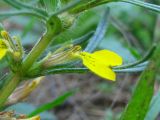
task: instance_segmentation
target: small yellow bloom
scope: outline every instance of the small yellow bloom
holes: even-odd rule
[[[77,55],[83,60],[83,64],[93,72],[99,76],[103,78],[108,79],[114,81],[115,81],[116,77],[115,73],[111,68],[111,67],[121,65],[122,63],[122,58],[117,54],[111,51],[107,50],[99,50],[101,51],[97,51],[93,53],[83,52],[79,52]]]
[[[1,38],[0,41],[0,60],[6,55],[7,51],[7,47],[5,43]]]

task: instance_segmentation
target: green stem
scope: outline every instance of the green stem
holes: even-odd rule
[[[3,87],[0,93],[0,108],[3,106],[9,96],[14,90],[20,82],[21,78],[21,76],[18,72],[17,74],[11,75],[11,77],[9,77],[9,83],[8,81],[6,85],[3,85],[6,87]]]
[[[17,71],[17,73],[13,74],[9,78],[6,82],[4,86],[1,90],[0,95],[0,107],[4,107],[3,106],[8,98],[11,94],[21,81],[22,77],[25,76],[26,72],[31,68],[34,63],[43,52],[49,44],[54,36],[55,36],[60,33],[61,29],[61,23],[58,17],[54,16],[52,16],[47,22],[47,31],[44,35],[39,41],[33,48],[22,64],[22,68]]]
[[[48,20],[47,25],[47,31],[44,35],[44,37],[43,35],[37,44],[36,44],[26,58],[23,63],[22,69],[24,70],[22,71],[27,71],[33,64],[44,51],[51,41],[54,36],[58,34],[59,34],[59,33],[61,30],[61,23],[58,17],[54,16],[53,16]]]

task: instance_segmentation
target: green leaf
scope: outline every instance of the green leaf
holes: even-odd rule
[[[91,38],[84,51],[91,52],[92,52],[96,49],[99,44],[103,39],[107,30],[108,26],[109,18],[109,8],[107,8],[100,22],[99,23],[95,33],[92,38]]]
[[[81,37],[75,39],[71,41],[67,41],[60,44],[56,43],[58,44],[50,46],[47,50],[49,53],[49,51],[53,51],[63,46],[65,46],[71,44],[75,45],[79,45],[83,46],[84,42],[85,44],[87,40],[93,35],[94,31],[92,31],[90,32],[85,34]]]
[[[0,72],[0,91],[3,86],[4,86],[6,78],[8,74],[6,73],[7,74]]]
[[[45,17],[49,16],[48,15],[46,12],[41,9],[38,8],[34,6],[34,7],[30,4],[26,4],[29,2],[25,3],[21,2],[18,0],[10,1],[12,0],[4,0],[5,2],[14,7],[18,9],[22,9],[22,10],[26,9],[31,12],[32,11],[33,11],[38,14],[40,14]]]
[[[160,6],[153,4],[152,4],[138,0],[122,0],[122,2],[130,3],[136,5],[149,9],[153,11],[158,12],[160,13]]]
[[[139,52],[136,48],[130,47],[128,47],[128,49],[131,53],[136,59],[140,59],[141,57],[140,53]]]
[[[57,15],[67,11],[68,10],[69,10],[73,8],[81,3],[86,2],[84,1],[89,1],[87,0],[74,0],[74,1],[69,4],[68,4],[64,7],[57,11],[52,14],[51,16]]]
[[[86,1],[80,4],[69,12],[74,13],[79,13],[84,11],[98,6],[104,4],[108,4],[106,3],[121,1],[119,0],[83,0]]]
[[[155,51],[150,61],[148,66],[144,72],[142,74],[135,89],[132,97],[128,104],[128,105],[125,110],[123,114],[122,115],[120,120],[144,120],[145,117],[148,111],[149,107],[154,91],[154,86],[156,75],[158,75],[160,71],[160,62],[158,58],[160,57],[160,53],[159,55],[160,49],[160,43],[158,43]]]
[[[65,100],[74,94],[74,92],[72,91],[68,91],[70,92],[67,92],[53,100],[54,101],[45,104],[41,106],[29,114],[28,117],[31,117],[36,115],[47,110],[49,110],[53,108],[62,104],[62,102],[63,104]]]
[[[31,112],[36,109],[36,106],[32,105],[34,104],[27,103],[19,103],[15,104],[11,106],[10,106],[4,110],[7,111],[13,111],[14,109],[15,113],[26,114],[26,115],[30,113]],[[39,114],[42,120],[57,120],[57,119],[53,112],[51,113],[46,111],[44,112],[40,114]]]
[[[89,71],[88,68],[81,67],[83,68],[75,67],[76,66],[72,67],[73,66],[69,67],[68,66],[66,67],[56,68],[56,67],[52,69],[46,70],[43,71],[38,74],[37,74],[33,76],[30,77],[38,76],[42,76],[51,74],[55,74],[70,73],[84,73]],[[118,73],[123,73],[125,72],[130,73],[128,72],[132,73],[135,73],[143,71],[145,68],[145,66],[139,66],[130,68],[122,69],[114,69],[112,70]]]
[[[70,12],[76,13],[81,12],[88,9],[95,7],[99,5],[106,4],[110,2],[120,2],[118,1],[122,2],[120,1],[124,2],[129,3],[143,7],[151,10],[156,12],[160,12],[160,6],[152,4],[138,0],[90,0],[89,2],[81,5],[81,4]]]
[[[61,0],[62,5],[63,4],[67,4],[72,1],[74,0]]]
[[[40,14],[39,14],[35,12],[26,10],[21,10],[23,11],[19,11],[5,12],[1,12],[0,15],[0,19],[8,18],[8,17],[21,15],[25,15],[28,16],[26,15],[34,16],[38,18],[40,18],[44,20],[46,20],[46,18]]]
[[[36,21],[35,18],[34,18],[30,19],[30,20],[26,26],[24,26],[24,31],[23,29],[22,33],[21,37],[25,37],[31,30],[33,28]]]
[[[85,34],[87,30],[87,33],[89,29],[89,32],[92,27],[93,25],[94,27],[97,22],[96,18],[95,20],[95,15],[93,13],[93,11],[89,11],[91,12],[85,13],[87,15],[80,16],[83,18],[79,18],[77,25],[69,30],[68,30],[60,35],[56,40],[52,42],[52,45],[58,44],[59,45],[63,45],[58,43],[69,44],[73,44],[75,45],[77,43],[83,47],[84,43],[89,40],[88,35],[90,36],[90,35],[92,31],[86,34]],[[85,44],[85,51],[91,52],[96,49],[96,48],[103,38],[107,30],[109,18],[109,9],[107,9],[101,19],[96,29],[96,31],[90,40],[90,41],[87,46],[87,48]],[[83,35],[80,39],[80,41],[74,40],[70,40],[82,34]],[[85,22],[84,20],[82,24],[82,19],[85,19]],[[81,38],[84,38],[84,40],[81,41]],[[53,48],[56,46],[50,46]],[[94,17],[94,20],[92,20],[93,18]],[[73,32],[74,30],[74,34]],[[82,27],[79,27],[80,26]],[[65,38],[67,39],[64,39]]]
[[[87,11],[79,16],[77,20],[75,21],[75,25],[69,29],[63,32],[58,36],[55,39],[51,44],[51,46],[53,46],[57,44],[61,44],[65,42],[68,42],[83,36],[87,33],[91,32],[91,31],[95,30],[99,20],[100,20],[99,17],[100,16],[95,15],[95,11],[91,10],[90,10],[88,11]]]
[[[13,2],[14,1],[8,0],[2,0],[13,7],[17,9],[21,9],[21,6],[18,5]]]
[[[4,29],[3,25],[0,23],[0,31]],[[1,34],[0,36],[1,38]]]
[[[143,120],[145,116],[145,115],[147,112],[149,107],[150,101],[153,95],[154,85],[155,77],[155,73],[151,68],[151,64],[150,67],[145,70],[141,76],[136,87],[132,97],[128,104],[128,105],[125,110],[123,114],[122,115],[120,120]]]
[[[148,61],[147,61],[150,57],[151,59],[151,55],[152,56],[154,51],[156,47],[154,44],[147,52],[145,56],[144,56],[140,59],[135,62],[129,63],[130,64],[126,64],[119,66],[113,68],[119,69],[130,68],[141,65],[142,64],[147,63],[148,65]]]
[[[56,11],[56,10],[60,8],[60,0],[41,0],[45,7],[48,13],[52,13]]]
[[[149,110],[144,120],[155,120],[158,115],[160,112],[160,91],[155,95],[157,96],[154,96],[151,102]]]

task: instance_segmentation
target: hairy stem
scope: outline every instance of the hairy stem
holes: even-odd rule
[[[29,69],[38,58],[45,50],[51,41],[53,37],[57,35],[61,30],[61,23],[58,17],[54,16],[53,16],[48,20],[47,25],[47,30],[45,34],[43,35],[39,41],[33,48],[24,61],[22,66],[22,70],[25,71],[29,70]]]
[[[4,86],[1,90],[0,95],[0,108],[3,107],[4,104],[8,98],[18,85],[21,81],[22,79],[30,68],[31,68],[34,63],[38,58],[44,51],[47,47],[51,41],[53,37],[59,34],[61,30],[61,23],[59,18],[55,16],[52,16],[47,22],[47,30],[45,34],[44,35],[33,48],[26,58],[22,64],[22,65],[19,70],[14,74],[11,75],[6,82]]]
[[[0,93],[0,109],[2,107],[9,96],[12,92],[13,90],[14,92],[14,89],[18,86],[19,82],[21,79],[21,75],[18,73],[16,74],[13,75],[13,73],[10,78],[9,76],[9,82],[6,83],[8,84],[3,85],[6,87],[3,87]]]

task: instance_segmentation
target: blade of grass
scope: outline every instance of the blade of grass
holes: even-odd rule
[[[141,7],[149,9],[153,11],[158,12],[160,13],[160,6],[152,4],[138,0],[122,0],[122,2],[130,3],[136,5],[140,6]]]
[[[151,102],[149,111],[148,112],[144,120],[155,120],[158,115],[160,112],[160,91],[155,95],[157,96],[154,96]]]
[[[50,47],[49,49],[48,47],[48,52],[51,51],[53,51],[61,47],[62,46],[68,45],[69,44],[73,44],[75,46],[76,45],[80,45],[87,41],[88,41],[88,40],[94,33],[94,31],[91,31],[87,33],[81,37],[74,39],[75,40],[65,42],[58,44],[55,45]]]
[[[60,5],[59,7],[60,1],[58,0],[43,0],[43,4],[44,4],[46,9],[48,13],[51,13],[57,10],[58,8],[59,10]]]
[[[157,45],[156,49],[152,57],[151,58],[147,67],[144,71],[140,77],[133,94],[131,99],[128,104],[128,105],[125,110],[120,119],[121,120],[144,120],[145,116],[148,111],[151,99],[152,99],[153,94],[154,90],[154,86],[156,75],[158,75],[160,71],[160,62],[158,58],[160,57],[160,41]]]
[[[16,4],[11,0],[2,0],[13,7],[17,9],[21,9],[21,6],[20,6]]]
[[[144,57],[143,57],[139,60],[135,62],[128,64],[116,67],[113,67],[117,69],[121,69],[130,68],[136,66],[146,61],[152,56],[154,51],[156,47],[156,45],[153,45],[148,51]]]
[[[22,2],[15,0],[11,1],[13,0],[4,0],[5,2],[18,9],[27,9],[29,11],[33,11],[39,14],[40,14],[45,17],[46,16],[47,18],[48,14],[43,10],[35,7],[32,7],[32,6]]]
[[[22,11],[16,11],[8,12],[4,12],[2,13],[1,11],[0,15],[0,19],[2,19],[13,16],[23,15],[27,15],[34,16],[38,18],[40,18],[44,20],[45,20],[47,19],[43,16],[37,13],[30,11],[24,10]]]
[[[80,4],[69,12],[72,13],[79,13],[84,11],[98,6],[104,4],[108,4],[106,3],[121,1],[119,0],[88,0],[88,2]]]
[[[98,27],[97,27],[96,31],[91,39],[90,39],[88,44],[84,50],[85,51],[89,52],[93,52],[101,41],[103,40],[103,36],[104,37],[107,30],[109,19],[109,9],[108,7],[104,14],[100,22],[99,23]]]
[[[74,0],[76,1],[72,2],[61,9],[52,14],[51,16],[57,15],[62,13],[66,11],[76,7],[78,5],[82,3],[86,3],[90,1],[91,0]]]
[[[32,18],[24,28],[24,31],[23,29],[21,37],[25,37],[31,30],[34,26],[35,21],[36,22],[35,18]]]
[[[70,92],[67,92],[53,100],[54,101],[45,104],[41,106],[29,114],[28,117],[32,117],[39,114],[40,113],[45,112],[43,111],[49,110],[64,103],[66,99],[73,95],[75,93],[72,91],[68,91]]]

